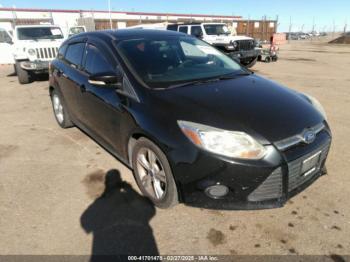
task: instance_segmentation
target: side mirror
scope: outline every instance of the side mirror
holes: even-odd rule
[[[122,83],[122,77],[121,73],[117,72],[107,72],[105,73],[100,73],[92,75],[90,75],[88,82],[93,85],[97,86],[106,87],[113,87],[117,88],[121,87]]]

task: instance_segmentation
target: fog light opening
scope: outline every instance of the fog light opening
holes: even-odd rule
[[[217,184],[217,185],[210,186],[205,189],[205,194],[209,197],[215,199],[219,199],[225,197],[229,192],[229,188],[224,185]]]

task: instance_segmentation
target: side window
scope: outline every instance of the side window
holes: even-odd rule
[[[82,61],[83,56],[85,47],[85,43],[76,43],[68,46],[67,49],[65,57],[65,61],[66,60],[71,64],[72,64],[76,66],[80,66]]]
[[[202,31],[201,26],[192,26],[191,29],[191,35],[195,36],[197,37],[202,35]]]
[[[12,40],[8,33],[6,33],[8,32],[2,29],[0,29],[0,43],[11,43],[12,41]]]
[[[167,30],[176,31],[178,30],[178,25],[174,24],[169,25],[167,26]]]
[[[179,27],[179,32],[186,33],[187,35],[188,31],[188,27],[186,26],[183,26]]]
[[[102,73],[111,72],[115,71],[112,66],[99,50],[94,46],[92,45],[88,45],[86,54],[85,69],[87,73],[92,74],[97,74]]]
[[[59,48],[58,53],[58,57],[59,59],[63,59],[65,55],[67,49],[67,45],[65,45],[67,44],[63,45]]]

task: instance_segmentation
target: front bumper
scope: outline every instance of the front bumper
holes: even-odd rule
[[[273,147],[272,157],[259,162],[246,164],[242,163],[232,162],[208,155],[201,155],[200,158],[189,172],[182,174],[180,184],[182,200],[186,205],[212,209],[241,210],[264,209],[281,207],[292,197],[305,189],[320,177],[325,174],[325,164],[331,143],[331,135],[329,130],[325,130],[320,133],[312,144],[308,145],[299,145],[284,152],[278,151],[277,148]],[[205,193],[205,189],[216,184],[224,185],[229,188],[228,194],[221,198],[215,199],[210,197]],[[303,175],[301,171],[302,163],[311,156],[320,152],[320,157],[315,170],[306,176]],[[201,171],[201,175],[189,174],[197,169]],[[185,167],[182,167],[182,172],[185,172]]]
[[[241,60],[254,59],[256,59],[260,54],[261,53],[260,50],[253,49],[255,50],[244,50],[229,52],[230,57],[235,58],[237,58]]]
[[[48,61],[21,61],[20,64],[21,68],[28,71],[32,71],[36,72],[38,71],[42,72],[46,72],[48,71],[50,62]]]

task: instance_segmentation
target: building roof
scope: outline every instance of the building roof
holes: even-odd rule
[[[221,18],[238,19],[243,18],[240,16],[217,15],[199,14],[191,14],[169,13],[157,13],[149,12],[151,13],[145,12],[131,12],[111,11],[111,13],[116,14],[138,15],[161,16],[170,16],[191,17],[200,17]],[[86,12],[105,13],[109,13],[109,11],[103,10],[78,10],[66,9],[68,10],[62,9],[43,9],[21,8],[7,8],[1,7],[0,11],[8,11],[29,12],[43,12],[64,13],[75,13]]]

